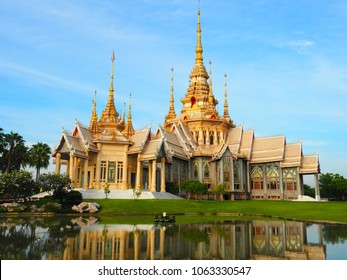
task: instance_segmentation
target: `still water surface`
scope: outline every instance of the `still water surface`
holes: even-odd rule
[[[187,259],[202,260],[219,259],[230,260],[281,259],[309,260],[314,259],[347,259],[347,226],[322,224],[315,224],[302,222],[277,220],[229,220],[214,222],[204,222],[185,224],[121,224],[103,223],[94,217],[39,218],[21,219],[0,218],[0,259],[34,260],[39,259],[70,260],[166,260],[170,259],[179,260]]]

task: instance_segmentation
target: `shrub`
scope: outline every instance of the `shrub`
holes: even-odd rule
[[[168,192],[172,194],[176,194],[175,195],[179,194],[179,185],[173,182],[166,182],[166,192]]]
[[[66,206],[71,206],[80,204],[83,200],[82,195],[79,191],[70,191],[65,194],[63,198],[63,205]]]

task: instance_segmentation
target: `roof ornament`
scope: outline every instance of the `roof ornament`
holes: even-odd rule
[[[94,98],[92,102],[93,102],[92,111],[92,115],[90,121],[89,130],[94,134],[96,134],[98,131],[98,120],[96,108],[96,96],[97,92],[95,89],[94,94]]]
[[[224,97],[224,119],[229,122],[230,122],[231,118],[230,120],[228,105],[227,96],[227,75],[225,72],[224,78],[225,76],[225,81],[224,88],[225,86]]]
[[[196,52],[196,62],[202,63],[203,59],[202,53],[203,53],[202,45],[201,40],[201,33],[200,16],[200,0],[198,2],[198,18],[197,35]]]
[[[213,105],[214,100],[212,88],[212,62],[210,59],[209,64],[210,64],[209,79],[209,104],[212,105]]]

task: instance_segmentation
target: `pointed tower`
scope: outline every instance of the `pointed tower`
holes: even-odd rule
[[[224,113],[223,118],[226,120],[224,121],[230,122],[231,120],[230,116],[229,115],[228,103],[227,98],[227,74],[224,75],[225,79],[225,82],[224,87],[225,85],[224,100]]]
[[[119,115],[116,110],[114,100],[114,84],[113,86],[114,80],[114,62],[115,58],[114,51],[113,51],[111,59],[112,61],[111,75],[109,93],[108,101],[106,107],[102,113],[99,122],[104,123],[116,122],[119,121],[118,118]]]
[[[129,100],[129,105],[128,114],[128,118],[127,122],[123,131],[123,135],[127,137],[131,137],[135,132],[134,128],[133,128],[131,112],[131,95],[130,93]]]
[[[90,121],[89,129],[92,133],[94,135],[98,133],[98,119],[96,109],[96,90],[94,93],[93,105],[92,109],[92,113]]]
[[[124,122],[122,122],[116,109],[114,99],[114,62],[115,58],[114,51],[112,53],[111,62],[112,60],[111,75],[109,92],[108,101],[106,107],[103,111],[101,115],[98,123],[99,129],[102,133],[104,136],[117,135],[121,133],[123,131],[124,127]]]
[[[200,6],[199,4],[197,26],[197,36],[195,52],[195,62],[190,75],[189,85],[184,97],[181,100],[183,107],[180,115],[176,116],[175,122],[182,122],[182,124],[188,127],[197,145],[196,151],[194,152],[196,156],[211,156],[214,152],[213,146],[217,146],[225,142],[229,129],[235,127],[228,114],[225,116],[218,113],[216,106],[218,102],[214,96],[212,85],[212,65],[210,61],[210,70],[209,75],[207,72],[203,62],[203,52],[201,32],[200,11]]]
[[[206,116],[206,110],[208,106],[209,96],[209,91],[210,91],[208,82],[209,76],[203,63],[203,50],[201,38],[200,8],[199,6],[198,12],[197,33],[197,39],[195,53],[195,63],[190,75],[190,79],[189,86],[186,92],[185,97],[181,99],[183,105],[182,112],[181,110],[182,115],[189,115],[194,114],[194,116],[199,117]]]
[[[168,114],[165,117],[164,128],[168,130],[170,130],[172,126],[173,122],[176,118],[176,115],[174,105],[174,82],[173,84],[174,78],[174,69],[173,67],[171,68],[172,74],[171,80],[170,99],[170,105]]]

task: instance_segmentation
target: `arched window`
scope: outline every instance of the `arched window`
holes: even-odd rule
[[[206,163],[204,167],[204,178],[210,178],[210,171],[209,164]]]
[[[183,120],[186,121],[188,120],[188,117],[186,116],[184,116]]]
[[[194,178],[197,179],[198,179],[198,175],[199,175],[198,171],[198,167],[197,164],[194,164]]]
[[[209,139],[210,145],[214,145],[214,133],[212,132],[210,132]]]
[[[214,114],[213,116],[212,114],[211,119],[216,119],[217,118]]]
[[[254,166],[250,166],[251,188],[254,189],[263,189],[264,186],[263,185],[264,176],[263,167],[262,165],[252,165]]]

